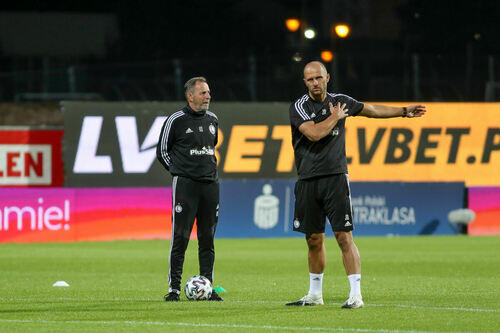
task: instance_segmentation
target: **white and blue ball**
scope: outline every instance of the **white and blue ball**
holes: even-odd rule
[[[212,293],[212,286],[210,281],[206,277],[199,275],[189,278],[184,287],[186,297],[190,300],[205,300],[209,299]]]

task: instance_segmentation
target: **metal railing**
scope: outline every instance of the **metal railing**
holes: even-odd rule
[[[69,99],[124,101],[131,100],[150,100],[175,101],[184,99],[183,84],[189,77],[203,75],[207,77],[215,100],[224,101],[290,101],[306,91],[301,78],[304,62],[296,62],[290,57],[267,56],[257,57],[251,55],[246,58],[229,58],[175,59],[154,62],[77,65],[44,67],[39,70],[8,72],[0,73],[0,101],[48,100]],[[494,94],[500,87],[500,66],[495,66],[500,57],[488,56],[478,56],[472,59],[453,55],[422,55],[416,54],[396,57],[383,54],[361,55],[351,54],[337,54],[332,63],[327,64],[328,70],[333,74],[330,89],[345,93],[361,100],[387,100],[466,101],[500,101],[500,94]]]

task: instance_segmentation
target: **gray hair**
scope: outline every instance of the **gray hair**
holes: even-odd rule
[[[207,83],[207,81],[205,77],[201,77],[194,77],[188,80],[184,85],[185,94],[190,93],[192,94],[194,92],[194,88],[197,82],[200,82]]]

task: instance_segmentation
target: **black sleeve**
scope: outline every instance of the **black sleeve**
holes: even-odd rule
[[[218,141],[218,133],[219,125],[217,121],[216,126],[217,124],[215,131],[215,136],[214,149],[216,145],[217,145]]]
[[[173,140],[173,132],[171,124],[173,122],[169,120],[169,116],[165,121],[162,127],[159,138],[156,151],[157,158],[162,165],[168,170],[171,164],[171,160],[168,154],[168,147],[171,147]],[[167,128],[167,123],[170,125]]]
[[[289,109],[290,121],[291,125],[297,128],[303,123],[307,121],[312,121],[312,120],[304,108],[304,99],[302,98],[291,104],[290,108]]]
[[[338,95],[339,99],[340,97],[340,101],[343,105],[345,103],[348,110],[348,115],[351,116],[355,116],[360,113],[363,109],[364,108],[364,104],[351,97],[347,95]]]
[[[215,132],[214,137],[215,135],[214,147],[217,145],[218,141],[218,134],[219,124],[217,115],[216,115],[212,112],[207,110],[207,114],[212,118],[212,120],[215,124]]]

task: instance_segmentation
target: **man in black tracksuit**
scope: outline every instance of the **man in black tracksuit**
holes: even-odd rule
[[[200,275],[205,276],[213,283],[214,249],[214,237],[218,218],[219,198],[219,185],[217,177],[217,160],[215,154],[215,148],[218,138],[218,117],[207,109],[211,98],[209,87],[205,78],[201,77],[196,77],[187,81],[184,87],[188,105],[167,118],[162,128],[157,148],[157,158],[172,175],[172,232],[169,259],[169,294],[165,295],[165,301],[179,301],[183,263],[195,217],[197,221],[198,252],[200,271]],[[214,291],[209,300],[216,301],[222,301],[221,297]]]

